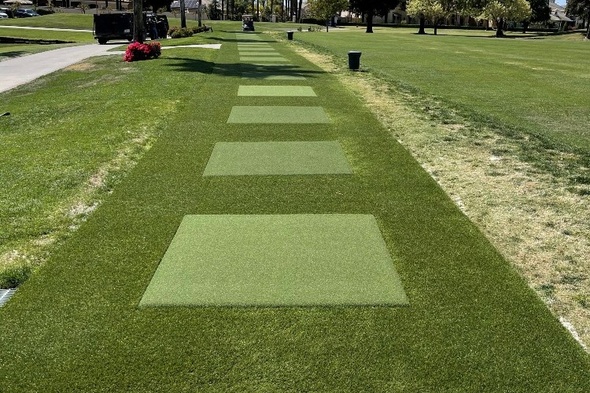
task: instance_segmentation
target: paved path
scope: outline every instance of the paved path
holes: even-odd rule
[[[87,44],[89,45],[73,46],[39,53],[7,60],[0,62],[0,92],[7,91],[16,87],[34,80],[42,76],[79,62],[90,57],[111,54],[120,54],[120,52],[107,52],[114,47],[96,44]]]

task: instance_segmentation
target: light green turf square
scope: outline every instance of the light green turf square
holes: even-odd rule
[[[258,55],[260,54],[265,55],[269,55],[273,53],[274,52],[278,53],[274,48],[270,47],[239,47],[238,49],[240,53],[243,53],[247,55]]]
[[[238,40],[253,41],[261,41],[264,39],[261,36],[254,33],[239,33],[235,35]]]
[[[273,97],[284,96],[317,97],[311,86],[264,86],[242,85],[238,89],[238,96],[271,96]]]
[[[193,215],[185,216],[143,296],[139,306],[289,306],[380,305],[391,306],[408,305],[408,300],[373,215],[304,215]]]
[[[250,72],[242,73],[242,78],[247,79],[252,79],[273,80],[305,80],[306,77],[299,75],[271,73],[270,71],[262,71],[258,72]]]
[[[247,48],[269,48],[273,47],[268,43],[260,42],[246,42],[242,43],[238,43],[238,49]]]
[[[272,57],[274,59],[284,59],[281,54],[275,51],[263,51],[259,50],[253,51],[248,51],[240,50],[241,61],[243,57],[256,57],[256,59],[260,58],[261,57],[268,58]],[[281,61],[283,60],[278,60]]]
[[[316,106],[234,106],[231,110],[227,123],[247,123],[270,124],[301,124],[324,123],[329,123],[330,120],[322,107]]]
[[[263,62],[289,62],[289,60],[279,55],[277,56],[240,56],[240,61],[243,62],[258,62],[256,63]]]
[[[202,176],[230,176],[253,175],[304,175],[327,174],[351,174],[352,170],[338,141],[306,142],[220,142],[216,143],[207,165]]]

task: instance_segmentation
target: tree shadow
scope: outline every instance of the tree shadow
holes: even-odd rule
[[[23,56],[29,54],[29,52],[23,51],[9,51],[7,52],[1,52],[0,54],[0,58],[15,58]]]
[[[282,76],[290,78],[306,78],[313,77],[324,72],[317,70],[311,70],[288,64],[263,64],[241,63],[217,63],[194,58],[176,57],[167,57],[171,62],[168,66],[172,68],[176,71],[206,73],[213,73],[224,76],[245,77],[256,79],[257,78],[263,79],[270,76]]]

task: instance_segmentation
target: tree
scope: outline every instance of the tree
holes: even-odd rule
[[[590,39],[590,0],[567,0],[566,11],[569,15],[576,16],[580,17],[586,20],[588,23],[586,34],[586,39]]]
[[[400,0],[350,0],[350,8],[355,12],[365,15],[367,22],[366,33],[373,33],[373,28],[372,30],[374,16],[382,16],[387,14],[391,10],[395,8],[400,2]]]
[[[221,17],[221,10],[219,7],[219,1],[217,0],[213,0],[210,4],[206,6],[206,12],[209,19],[214,20],[219,20]]]
[[[329,22],[333,16],[340,12],[348,7],[348,0],[308,0],[308,9],[310,16],[317,19],[326,21],[326,32],[329,28]]]
[[[440,0],[409,0],[407,4],[407,8],[406,10],[409,15],[417,17],[420,19],[420,25],[419,34],[425,34],[424,27],[424,21],[429,20],[434,26],[434,33],[436,36],[438,25],[441,19],[446,17],[449,13],[444,4],[441,3]]]
[[[133,39],[136,43],[137,42],[143,43],[145,34],[144,28],[143,15],[143,1],[134,0],[133,3],[133,12],[134,16],[133,20],[134,24]]]
[[[523,22],[523,33],[525,33],[528,27],[531,22],[547,22],[550,18],[550,14],[551,10],[546,0],[527,0],[531,8],[531,16],[524,21]]]
[[[186,14],[185,1],[183,0],[179,0],[180,12],[181,24],[181,28],[185,28],[187,27],[186,18]]]
[[[503,31],[507,20],[518,21],[524,20],[530,17],[531,13],[531,8],[529,4],[526,0],[491,0],[485,5],[479,18],[496,21],[497,26],[496,33],[496,37],[504,37]]]

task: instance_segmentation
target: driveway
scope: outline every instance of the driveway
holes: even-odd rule
[[[0,62],[0,93],[7,91],[16,87],[34,80],[40,77],[84,60],[91,57],[112,54],[120,55],[121,52],[107,52],[114,47],[109,45],[89,44],[88,45],[74,46],[57,49],[20,57]]]

